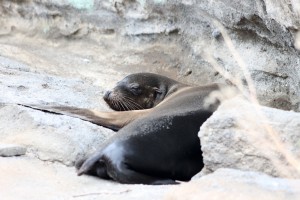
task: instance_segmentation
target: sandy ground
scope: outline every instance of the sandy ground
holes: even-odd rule
[[[59,164],[43,162],[36,159],[25,156],[20,157],[0,158],[0,182],[1,188],[0,193],[1,199],[10,200],[25,199],[38,200],[43,199],[47,200],[54,199],[113,199],[162,199],[165,193],[171,186],[158,186],[136,185],[126,185],[104,180],[89,176],[77,177],[73,167],[69,167]]]

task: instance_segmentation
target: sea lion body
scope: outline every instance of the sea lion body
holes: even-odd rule
[[[203,168],[203,161],[200,142],[198,134],[201,125],[209,118],[219,105],[220,101],[216,101],[210,96],[215,96],[220,90],[221,86],[217,84],[213,84],[205,86],[190,86],[176,81],[160,75],[148,73],[140,73],[127,76],[117,84],[115,88],[104,95],[104,99],[115,112],[101,112],[89,109],[60,106],[51,107],[27,105],[23,106],[52,113],[67,115],[78,118],[109,128],[118,132],[107,141],[93,154],[87,158],[81,159],[76,162],[76,166],[78,175],[87,174],[97,176],[104,179],[112,179],[121,183],[136,184],[177,184],[176,180],[187,181]]]
[[[211,92],[219,89],[219,85],[215,85],[193,87],[174,81],[166,87],[166,85],[158,85],[162,88],[167,88],[164,92],[164,96],[160,100],[158,104],[140,117],[132,121],[122,128],[97,151],[79,166],[78,175],[87,174],[95,175],[105,179],[112,179],[119,182],[124,183],[161,184],[176,184],[176,180],[187,181],[203,168],[203,161],[199,137],[198,133],[201,125],[216,109],[219,104],[217,101],[212,107],[205,106],[205,100]],[[156,78],[164,80],[166,77],[149,74]],[[133,79],[140,84],[146,84],[143,80]],[[114,91],[120,92],[118,85]],[[140,78],[141,74],[134,74]],[[133,82],[126,82],[127,86]],[[164,84],[163,80],[158,83]]]

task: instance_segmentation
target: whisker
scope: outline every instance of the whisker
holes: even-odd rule
[[[114,98],[113,101],[112,101],[114,105],[114,107],[117,109],[115,110],[120,110],[120,108],[116,101],[115,100]]]
[[[129,101],[136,106],[141,109],[144,109],[142,106],[137,103],[131,98],[127,96],[124,95],[123,97],[127,100]]]
[[[124,101],[119,101],[119,103],[123,109],[123,111],[126,111],[127,110],[123,102]]]
[[[131,110],[138,110],[137,106],[134,106],[136,105],[129,103],[131,102],[126,102],[127,107]]]
[[[128,104],[127,102],[123,102],[123,103],[127,110],[133,110]]]
[[[140,105],[135,102],[130,98],[126,96],[124,96],[122,97],[124,101],[123,100],[124,104],[126,101],[126,104],[129,108],[130,106],[130,110],[136,110],[143,109]]]
[[[124,96],[120,97],[119,96],[119,100],[121,104],[125,107],[125,110],[131,110],[135,110],[131,108],[133,107],[129,106],[129,102],[127,100]]]
[[[120,100],[118,97],[117,102],[120,107],[120,110],[124,109],[122,110],[125,111],[126,110],[123,105],[121,100]]]

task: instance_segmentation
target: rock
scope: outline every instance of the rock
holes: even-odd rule
[[[250,200],[254,199],[273,200],[286,200],[284,199],[297,200],[300,196],[300,180],[294,180],[278,178],[274,178],[264,174],[256,172],[252,172],[229,169],[219,169],[214,173],[188,183],[184,183],[171,189],[169,193],[166,196],[165,200],[178,200],[183,199],[187,200],[206,199],[217,199],[236,200],[241,199]]]
[[[96,150],[114,132],[99,126],[71,117],[60,115],[54,115],[16,105],[18,104],[51,105],[72,106],[84,108],[91,108],[101,110],[109,110],[101,96],[105,89],[99,85],[94,85],[93,80],[80,76],[67,77],[60,68],[58,69],[59,75],[54,75],[44,70],[37,71],[31,66],[18,61],[0,56],[1,63],[0,68],[0,140],[4,143],[21,144],[28,148],[26,152],[42,160],[62,162],[67,165],[73,165],[75,160]],[[98,76],[102,81],[106,80],[106,75]],[[107,83],[103,82],[102,85],[109,85],[114,83]]]
[[[56,105],[75,106],[83,108],[96,108],[107,109],[104,101],[100,98],[105,90],[103,87],[94,85],[91,80],[83,80],[83,78],[77,77],[63,77],[62,73],[58,75],[53,75],[43,72],[35,72],[27,65],[21,62],[20,62],[0,56],[0,90],[1,94],[0,99],[0,103],[17,104],[29,104]]]
[[[11,106],[6,106],[0,109],[0,122],[1,126],[0,133],[0,141],[6,143],[16,143],[21,144],[27,147],[29,153],[43,161],[60,162],[66,165],[70,166],[74,165],[75,160],[93,152],[109,137],[115,133],[110,130],[79,119],[66,116],[47,113],[23,107],[22,106],[10,105]]]
[[[112,86],[126,74],[134,72],[146,71],[160,73],[193,84],[205,84],[214,81],[235,83],[246,92],[248,85],[254,85],[260,103],[267,106],[288,110],[300,111],[299,51],[294,48],[300,46],[296,36],[299,29],[299,2],[283,0],[274,1],[266,0],[232,0],[186,0],[182,1],[108,0],[76,0],[52,1],[44,0],[16,1],[2,0],[0,4],[0,89],[0,140],[6,143],[16,143],[24,145],[29,149],[26,155],[53,162],[57,161],[72,166],[76,158],[90,153],[100,146],[113,132],[78,119],[46,113],[15,105],[19,103],[28,104],[57,105],[73,106],[103,110],[108,109],[100,98],[104,90]],[[260,107],[270,122],[260,118],[254,106],[245,102],[233,101],[222,106],[200,131],[207,173],[222,167],[231,167],[241,169],[261,171],[274,176],[298,178],[299,137],[295,130],[299,130],[299,114]],[[48,185],[49,174],[69,171],[58,168],[44,169],[43,165],[29,166],[23,171],[23,160],[6,164],[6,174],[19,174],[8,181],[1,179],[1,185],[6,184],[5,191],[15,194],[6,188],[17,183],[21,199],[23,192],[30,191],[31,196],[37,194],[36,199],[42,195],[31,191],[32,185],[39,185],[48,196],[56,198],[55,194],[68,198],[86,193],[88,199],[95,199],[92,193],[98,193],[99,187],[81,192],[85,185],[94,186],[99,182],[90,182],[76,185],[72,195],[65,196],[64,186],[74,185],[77,179],[70,179],[72,184],[61,179]],[[31,169],[41,168],[41,173],[36,173],[36,180],[42,176],[43,183],[33,183],[27,187],[29,177],[22,175]],[[266,134],[264,124],[271,124],[277,134]],[[157,197],[154,188],[153,193],[149,192],[149,198],[156,199],[161,198],[161,192]],[[145,196],[134,192],[125,197],[131,198]],[[4,163],[13,158],[0,158],[0,162]],[[21,174],[11,166],[20,166]],[[101,197],[106,198],[106,191],[101,191]],[[102,181],[100,187],[108,182]],[[114,199],[113,193],[109,198]],[[123,195],[117,198],[124,199]]]
[[[283,0],[272,1],[268,0],[246,0],[242,2],[238,0],[218,0],[156,1],[149,1],[139,0],[135,1],[123,0],[114,1],[110,0],[80,1],[13,1],[3,0],[0,5],[0,33],[13,36],[17,33],[44,37],[48,39],[66,38],[69,45],[72,39],[91,40],[99,47],[103,46],[105,56],[107,56],[107,49],[111,52],[118,52],[121,47],[127,47],[112,57],[120,57],[115,64],[119,66],[129,65],[128,61],[138,60],[137,65],[147,62],[140,71],[149,71],[157,68],[165,70],[171,70],[185,80],[191,83],[202,84],[214,81],[226,81],[247,83],[253,80],[260,103],[267,106],[288,110],[300,111],[299,57],[300,53],[294,46],[299,46],[296,40],[297,32],[300,28],[300,7],[296,0],[291,1]],[[86,52],[94,51],[93,46],[88,43],[85,47]],[[180,75],[189,68],[193,73],[188,76]],[[156,59],[162,56],[167,62],[163,63]],[[128,50],[133,51],[131,55],[127,55]],[[224,72],[229,72],[229,77],[225,76]],[[110,58],[108,62],[99,63],[111,63]],[[104,42],[109,40],[108,44]],[[247,77],[249,73],[251,78]]]
[[[0,156],[4,157],[8,157],[15,156],[25,155],[27,149],[26,148],[26,147],[18,145],[12,144],[0,144]]]
[[[256,105],[238,97],[231,100],[225,101],[213,115],[203,124],[199,133],[204,160],[205,168],[208,172],[212,172],[220,168],[233,168],[237,169],[263,172],[277,177],[300,178],[300,136],[299,132],[300,128],[300,114],[294,112],[275,109]]]

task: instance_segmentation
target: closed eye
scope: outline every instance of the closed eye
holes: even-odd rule
[[[130,92],[134,94],[134,95],[138,95],[141,94],[142,90],[141,92],[141,89],[138,84],[134,83],[133,83],[129,85],[129,88]]]
[[[131,87],[130,92],[137,96],[138,95],[142,93],[141,89],[137,88],[136,89],[132,88]]]
[[[139,89],[139,84],[135,83],[132,83],[128,86],[132,89]]]
[[[135,90],[139,89],[139,87],[137,86],[133,86],[129,88]]]

